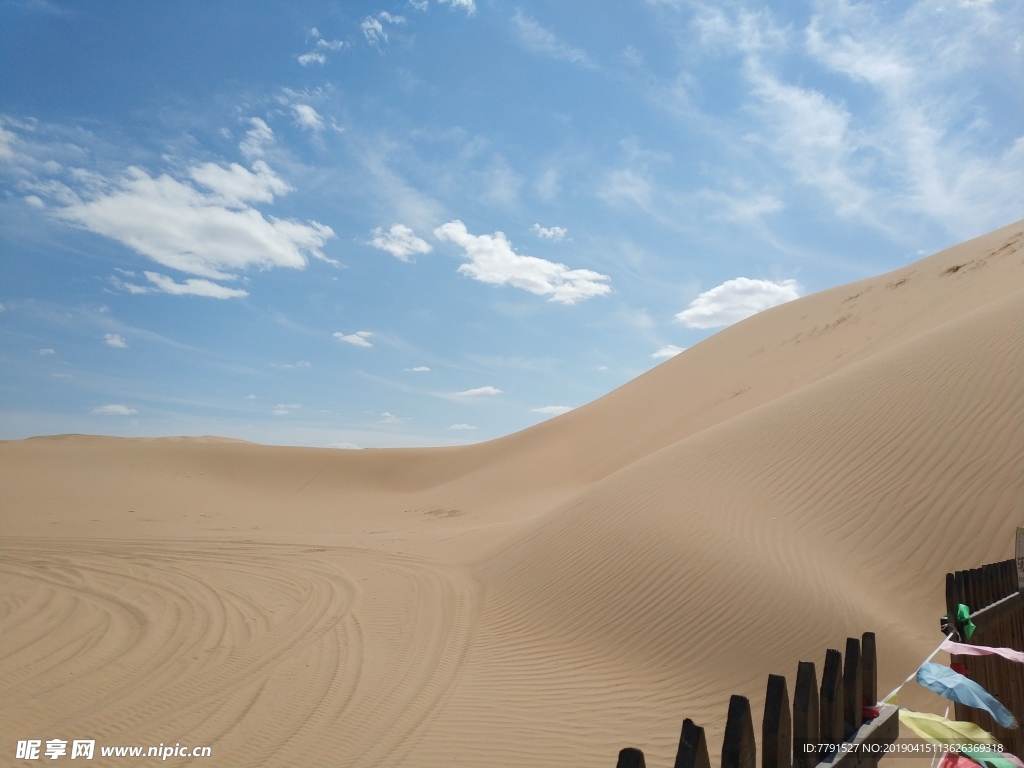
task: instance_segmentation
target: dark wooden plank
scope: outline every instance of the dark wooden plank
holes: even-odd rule
[[[813,768],[818,762],[816,752],[806,750],[808,745],[816,747],[819,735],[819,721],[818,712],[819,694],[814,663],[801,661],[798,665],[797,677],[794,692],[792,725],[793,733],[793,761],[800,768]]]
[[[819,744],[837,745],[844,740],[844,706],[842,668],[842,655],[837,649],[827,649],[823,671],[819,701]]]
[[[762,768],[791,768],[791,753],[792,735],[789,696],[785,676],[769,675],[766,692],[765,706],[762,727]]]
[[[946,599],[946,626],[942,627],[943,634],[949,634],[949,630],[945,627],[953,628],[955,624],[956,610],[957,606],[956,593],[955,577],[953,573],[946,573],[945,593]]]
[[[862,724],[862,678],[860,641],[855,638],[847,638],[845,652],[843,678],[843,703],[844,739],[849,739]]]
[[[710,761],[703,727],[698,726],[691,720],[687,718],[683,722],[679,744],[673,768],[710,768]]]
[[[615,768],[646,768],[645,758],[642,750],[630,747],[620,750],[617,763]]]
[[[873,706],[878,702],[877,681],[877,670],[876,637],[874,632],[867,632],[862,635],[861,646],[861,664],[862,696],[869,706]]]
[[[722,751],[721,768],[756,768],[756,745],[751,716],[749,700],[745,697],[737,695],[733,695],[730,700]]]
[[[954,639],[963,642],[968,642],[963,636],[963,626],[955,619],[957,606],[965,601],[964,580],[964,573],[957,570],[954,574],[954,593],[953,612],[949,615],[953,620],[953,624],[958,634]],[[955,720],[964,721],[968,719],[971,708],[957,702],[954,706]],[[967,669],[974,672],[976,657],[961,656],[961,661]]]

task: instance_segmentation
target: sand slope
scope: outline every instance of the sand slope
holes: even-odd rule
[[[613,765],[618,747],[642,745],[652,765],[668,763],[683,716],[705,724],[716,749],[730,693],[750,695],[758,719],[767,673],[794,675],[798,659],[820,660],[850,633],[879,632],[881,687],[889,690],[937,644],[944,572],[1009,557],[1014,526],[1024,523],[1024,276],[1019,223],[882,276],[806,297],[737,324],[594,403],[499,441],[463,448],[356,452],[272,447],[213,440],[126,440],[72,436],[12,442],[2,445],[2,637],[0,641],[0,752],[7,760],[18,738],[96,738],[103,744],[209,743],[217,765]]]

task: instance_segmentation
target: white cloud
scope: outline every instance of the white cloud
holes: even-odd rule
[[[279,416],[284,416],[291,415],[292,411],[302,408],[301,404],[293,403],[291,404],[277,404],[275,408],[271,411],[272,415]]]
[[[361,447],[353,443],[345,442],[326,443],[325,447],[329,448],[340,449],[361,450]]]
[[[295,104],[291,106],[296,118],[296,123],[301,127],[308,130],[318,131],[323,129],[324,125],[322,118],[312,106],[305,104]]]
[[[96,415],[115,416],[128,416],[138,414],[137,410],[121,404],[109,404],[92,408],[90,412]]]
[[[428,372],[432,369],[426,366],[416,366],[414,367],[405,369],[406,371],[413,372]]]
[[[361,347],[372,347],[372,345],[367,339],[374,334],[367,331],[359,331],[352,334],[346,335],[340,332],[334,332],[333,337],[343,342]]]
[[[560,415],[568,412],[574,409],[573,407],[556,405],[545,406],[531,409],[532,412],[547,415]]]
[[[371,231],[373,236],[369,244],[379,249],[387,251],[397,258],[403,261],[411,261],[410,257],[415,254],[425,254],[432,251],[432,247],[425,241],[417,236],[411,228],[402,224],[394,224],[386,234],[381,226]]]
[[[438,0],[438,2],[443,4],[450,3],[452,10],[459,8],[464,8],[469,16],[473,16],[476,11],[475,0]]]
[[[38,354],[41,356],[49,356],[56,355],[55,349],[49,348],[43,348],[38,350]]]
[[[275,174],[263,160],[256,160],[253,164],[254,172],[236,163],[231,163],[227,168],[212,162],[190,168],[189,175],[195,181],[220,196],[220,203],[231,208],[245,208],[246,202],[273,202],[275,195],[282,195],[294,190],[291,186]]]
[[[567,229],[562,227],[555,226],[548,228],[542,227],[537,223],[533,223],[531,229],[538,237],[555,241],[563,240],[567,233]]]
[[[290,370],[302,368],[311,368],[312,366],[311,362],[305,360],[301,360],[293,364],[271,364],[273,367],[281,369]]]
[[[267,218],[244,201],[267,201],[291,188],[270,171],[262,161],[255,161],[255,174],[235,164],[226,169],[210,163],[192,168],[190,174],[212,192],[206,193],[165,174],[154,178],[141,168],[131,167],[108,188],[87,199],[78,199],[59,211],[60,216],[98,234],[114,239],[165,267],[206,278],[233,279],[231,272],[251,267],[267,268],[280,267],[303,269],[309,256],[327,260],[320,249],[334,234],[330,228],[315,221],[304,223],[289,219]]]
[[[469,233],[461,221],[455,220],[435,229],[434,234],[439,240],[452,242],[464,249],[469,262],[457,268],[459,272],[479,281],[496,285],[508,284],[540,296],[550,296],[550,300],[572,305],[579,300],[610,293],[611,287],[606,283],[610,277],[584,268],[573,270],[562,264],[535,257],[516,255],[503,232],[478,236]]]
[[[29,195],[24,198],[26,203],[30,206],[36,208],[45,208],[45,203],[38,196],[34,195]]]
[[[488,385],[454,393],[458,397],[476,397],[485,395],[490,396],[501,394],[503,391],[493,386]]]
[[[2,304],[0,304],[0,312],[2,312],[6,311],[6,307]]]
[[[313,50],[298,56],[297,59],[302,66],[307,66],[311,64],[316,63],[321,65],[325,64],[327,59],[326,52],[335,51],[348,47],[348,43],[339,39],[331,40],[324,39],[316,27],[312,27],[308,34],[316,40]]]
[[[249,400],[253,400],[257,399],[255,394],[249,394],[251,395],[247,395],[245,399]]]
[[[128,346],[126,339],[119,334],[113,333],[108,333],[104,335],[104,343],[109,346],[117,348],[127,348]]]
[[[386,43],[388,40],[388,36],[382,22],[397,25],[404,24],[406,20],[401,16],[392,15],[386,11],[381,11],[376,17],[372,16],[365,17],[361,24],[361,29],[368,43],[378,48],[382,42]]]
[[[145,271],[145,275],[156,287],[160,291],[173,295],[190,295],[220,299],[240,298],[249,295],[245,290],[228,288],[208,280],[192,278],[186,280],[182,283],[175,282],[172,278],[155,272]],[[130,291],[134,292],[144,292],[146,288],[141,291]],[[130,284],[125,285],[131,290]]]
[[[62,373],[51,373],[51,377],[58,378],[72,378],[72,374]]]
[[[450,425],[448,429],[453,430],[474,430],[478,427],[463,423],[462,423]]]
[[[429,3],[428,0],[409,0],[409,3],[415,10],[423,12],[427,11],[429,7]]]
[[[521,10],[517,9],[513,20],[520,37],[527,49],[535,53],[546,55],[556,59],[592,68],[593,64],[584,51],[572,47],[559,40],[555,34],[541,25],[536,21],[522,14]]]
[[[671,358],[686,350],[686,348],[678,347],[679,346],[669,344],[652,353],[651,357],[656,359],[667,358]]]
[[[687,309],[677,314],[676,318],[689,328],[706,329],[727,326],[767,309],[798,298],[800,294],[795,280],[789,279],[776,282],[766,280],[737,277],[702,293],[692,301]]]
[[[274,141],[273,132],[264,120],[254,117],[248,121],[252,127],[244,136],[239,146],[241,152],[246,158],[251,159],[264,156],[265,147]]]
[[[379,423],[388,424],[396,424],[406,420],[410,420],[410,417],[399,417],[389,412],[385,411],[380,414],[381,418]]]
[[[708,51],[717,54],[727,45],[740,54],[751,99],[743,108],[756,119],[753,129],[735,140],[765,146],[798,185],[810,188],[840,217],[857,219],[894,237],[903,237],[909,225],[941,227],[963,240],[1021,217],[1020,167],[1024,162],[1024,138],[1017,129],[995,130],[989,120],[999,114],[986,93],[991,83],[1016,77],[1020,63],[1009,52],[1020,47],[1019,26],[986,5],[949,3],[939,8],[928,2],[905,3],[898,7],[846,2],[819,7],[801,30],[776,25],[771,11],[700,10],[696,23]],[[780,209],[776,198],[767,194],[727,208],[722,217],[751,220]],[[781,57],[805,56],[800,72],[821,71],[822,77],[787,81],[782,73]]]
[[[361,26],[364,36],[369,43],[377,46],[381,40],[387,42],[387,36],[381,23],[377,18],[367,16],[363,21]]]

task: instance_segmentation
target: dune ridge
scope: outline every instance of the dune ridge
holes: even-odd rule
[[[895,686],[937,643],[944,573],[1011,556],[1013,529],[1024,521],[1024,275],[1020,222],[884,275],[805,297],[738,323],[591,404],[500,440],[459,448],[348,451],[271,447],[209,439],[130,440],[82,436],[39,438],[0,444],[0,594],[0,755],[26,734],[88,731],[109,745],[177,741],[214,746],[214,765],[610,765],[621,746],[642,745],[650,765],[670,762],[683,716],[699,721],[717,746],[730,693],[746,694],[759,714],[768,672],[792,675],[800,658],[821,662],[825,649],[869,628],[879,633],[880,689]],[[910,703],[934,704],[927,694],[908,692]]]

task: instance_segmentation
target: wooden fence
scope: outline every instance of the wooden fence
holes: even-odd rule
[[[877,677],[875,633],[865,633],[861,639],[847,638],[845,655],[834,649],[827,650],[819,688],[814,663],[799,662],[791,709],[786,677],[769,674],[761,732],[761,768],[813,768],[818,765],[833,768],[874,768],[885,753],[883,748],[896,740],[899,728],[898,708],[890,705],[878,705],[877,716],[863,705],[877,701]],[[720,768],[757,768],[757,749],[749,699],[734,694],[730,699],[721,754]],[[674,768],[710,768],[710,758],[703,729],[687,718],[683,723]],[[636,748],[626,748],[619,752],[617,768],[647,768],[643,752]]]
[[[971,611],[970,619],[977,627],[969,640],[962,624],[954,619],[944,618],[941,624],[945,634],[956,628],[961,643],[1013,648],[1024,652],[1024,601],[1018,589],[1018,579],[1015,560],[1007,560],[975,569],[946,574],[946,599],[947,617],[956,617],[958,604],[967,605]],[[996,656],[976,656],[958,655],[951,659],[967,669],[971,677],[1011,711],[1019,723],[1024,723],[1024,665]],[[955,703],[955,719],[970,721],[993,733],[1009,752],[1024,759],[1024,730],[1021,725],[1014,729],[1000,727],[986,712]]]

